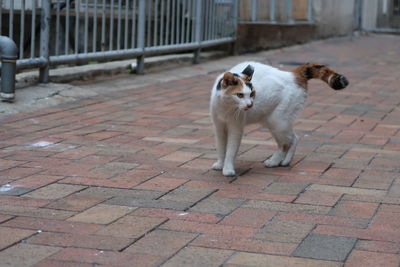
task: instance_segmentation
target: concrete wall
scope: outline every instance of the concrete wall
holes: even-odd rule
[[[351,34],[353,32],[354,18],[354,14],[355,0],[314,0],[314,4],[313,6],[314,12],[314,16],[316,28],[316,38],[325,38],[335,36],[339,36]]]

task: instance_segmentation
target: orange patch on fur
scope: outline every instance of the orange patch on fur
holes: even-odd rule
[[[329,82],[329,77],[337,72],[334,71],[330,68],[323,65],[317,64],[306,64],[296,68],[292,71],[294,74],[296,78],[296,83],[301,87],[307,90],[307,88],[308,80],[311,79],[315,78],[320,79],[330,85]]]
[[[231,73],[230,72],[226,72],[223,77],[222,82],[222,87],[227,88],[228,88],[225,93],[226,94],[228,94],[233,95],[242,91],[243,87],[243,83],[239,77],[237,77]]]

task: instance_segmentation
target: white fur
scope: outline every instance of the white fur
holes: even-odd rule
[[[250,96],[251,89],[243,83],[243,98],[226,94],[224,87],[217,91],[217,86],[223,75],[223,73],[217,78],[212,90],[210,105],[211,115],[215,130],[218,159],[211,168],[218,170],[222,170],[224,176],[235,176],[235,170],[234,163],[241,141],[244,127],[249,124],[258,123],[269,129],[277,143],[278,148],[269,159],[264,162],[266,167],[285,166],[289,164],[294,155],[298,139],[293,131],[293,123],[298,113],[304,106],[306,99],[306,91],[296,83],[295,76],[292,72],[287,72],[256,62],[243,62],[233,67],[229,72],[240,74],[249,65],[254,66],[254,71],[251,82],[256,92],[255,96],[253,106],[246,111],[245,109],[253,100]],[[284,148],[288,148],[285,153]]]

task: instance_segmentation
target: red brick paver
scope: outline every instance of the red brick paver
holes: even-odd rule
[[[123,89],[51,108],[0,117],[0,265],[17,266],[220,266],[399,266],[400,240],[400,77],[400,38],[396,36],[369,35],[356,38],[343,38],[321,41],[276,51],[223,59],[199,66],[191,66],[160,72],[170,79],[164,81],[155,74],[146,74],[147,84],[135,89],[129,86],[137,81],[135,76],[124,76],[114,79],[86,82],[79,85],[82,89],[111,88]],[[350,86],[342,91],[333,91],[320,81],[310,81],[308,103],[294,126],[300,138],[296,156],[289,167],[266,169],[262,163],[276,147],[267,130],[254,126],[247,127],[237,161],[238,177],[228,178],[209,168],[216,157],[208,104],[210,90],[217,73],[231,65],[247,59],[254,59],[287,69],[295,68],[284,62],[315,62],[330,65],[349,78]],[[192,73],[180,79],[177,74]]]

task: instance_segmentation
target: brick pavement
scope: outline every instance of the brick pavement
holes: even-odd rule
[[[108,87],[123,87],[127,89],[28,113],[22,113],[1,118],[0,135],[0,266],[9,266],[301,266],[399,266],[400,260],[400,45],[400,36],[371,35],[358,38],[340,38],[249,56],[290,70],[295,62],[316,62],[330,65],[348,77],[351,83],[346,90],[335,92],[319,81],[311,81],[308,103],[295,127],[301,138],[296,156],[290,167],[266,169],[261,162],[272,153],[275,145],[267,131],[254,126],[247,128],[238,159],[239,177],[229,178],[209,169],[216,155],[208,112],[209,91],[217,72],[174,79],[164,82],[155,79],[141,88],[129,89],[136,77],[126,77],[87,83],[83,88]],[[203,67],[199,65],[174,70],[177,74]],[[210,64],[220,64],[246,58],[242,57],[219,60]]]

